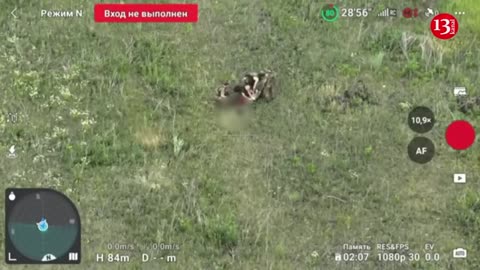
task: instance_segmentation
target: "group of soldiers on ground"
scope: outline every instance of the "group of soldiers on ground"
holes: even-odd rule
[[[215,99],[217,104],[225,106],[241,106],[253,103],[261,99],[271,101],[274,97],[274,93],[276,85],[276,78],[274,73],[270,70],[256,72],[251,72],[244,75],[240,82],[233,84],[226,82],[216,90],[216,95]],[[370,92],[362,80],[358,80],[351,88],[343,92],[343,94],[328,98],[327,102],[340,104],[344,109],[350,107],[355,103],[366,104],[378,104],[376,101],[372,100]],[[460,111],[466,114],[472,112],[480,111],[480,96],[471,97],[463,95],[456,98],[457,105]]]
[[[264,99],[268,101],[272,100],[274,96],[274,86],[275,76],[273,72],[269,70],[266,71],[246,73],[240,82],[232,85],[228,82],[226,82],[216,90],[216,101],[221,105],[225,105],[229,106],[236,105],[244,105],[252,103],[260,99]]]

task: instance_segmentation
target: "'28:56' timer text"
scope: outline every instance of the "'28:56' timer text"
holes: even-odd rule
[[[372,8],[347,8],[343,7],[345,8],[341,8],[341,17],[367,17],[372,10]]]

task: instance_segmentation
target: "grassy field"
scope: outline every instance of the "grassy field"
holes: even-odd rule
[[[10,145],[16,144],[20,153],[16,160],[0,158],[1,187],[50,187],[66,193],[78,206],[82,218],[83,263],[75,269],[391,269],[480,269],[480,147],[478,142],[466,152],[458,153],[449,148],[444,139],[445,128],[453,119],[468,119],[479,129],[479,115],[464,115],[457,110],[452,92],[454,86],[463,85],[473,94],[478,94],[480,60],[478,4],[476,0],[439,1],[441,12],[467,11],[460,19],[460,31],[454,39],[443,42],[432,37],[427,19],[382,19],[375,16],[384,7],[414,6],[413,2],[399,6],[397,1],[379,1],[369,19],[342,19],[333,23],[322,22],[319,15],[323,2],[302,0],[226,1],[199,0],[201,18],[197,24],[97,24],[93,23],[93,2],[82,0],[43,1],[5,0],[0,3],[1,40],[0,47],[0,98],[2,115],[14,111],[22,115],[20,123],[13,125],[0,118],[0,149],[5,153]],[[255,104],[243,115],[219,115],[210,102],[215,86],[226,80],[237,80],[244,72],[272,68],[279,78],[278,96],[273,102]],[[360,264],[335,263],[333,256],[344,243],[408,243],[412,251],[424,253],[424,243],[433,243],[441,258],[439,262],[382,263],[377,260],[375,248],[370,261]],[[415,135],[407,125],[407,113],[416,105],[429,106],[434,112],[438,123],[427,135],[436,144],[437,154],[429,164],[420,165],[408,160],[407,145]],[[143,246],[153,243],[177,243],[177,264],[140,263],[140,251],[107,251],[107,243],[131,244]],[[360,78],[379,104],[357,106],[344,111],[336,107],[324,108],[325,100],[352,87]],[[85,17],[72,19],[40,18],[40,9],[84,9]],[[96,253],[132,254],[131,263],[93,263]],[[451,252],[456,247],[467,247],[470,257],[462,261],[452,259]],[[66,269],[58,266],[9,266],[2,264],[0,269]],[[452,173],[465,172],[469,178],[467,185],[453,185]],[[348,1],[352,7],[363,7],[367,1]],[[16,20],[8,13],[18,7]],[[0,240],[2,247],[5,231],[1,229]]]

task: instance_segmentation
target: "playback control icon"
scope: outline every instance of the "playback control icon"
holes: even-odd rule
[[[466,174],[462,173],[457,173],[453,175],[453,182],[457,184],[465,184],[467,179]]]

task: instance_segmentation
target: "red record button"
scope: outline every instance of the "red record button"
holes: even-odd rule
[[[476,134],[475,130],[471,124],[467,121],[462,120],[458,120],[453,122],[447,127],[445,135],[447,143],[455,150],[465,150],[472,146],[476,138]]]

